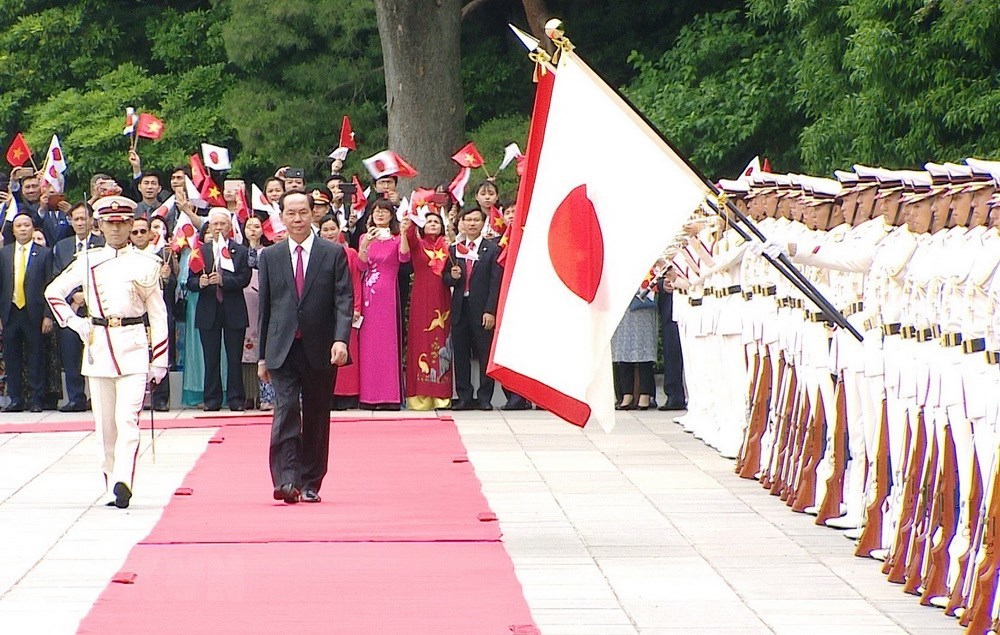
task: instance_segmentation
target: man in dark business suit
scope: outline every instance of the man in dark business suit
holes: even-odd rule
[[[22,368],[27,358],[30,393],[28,405],[32,412],[40,412],[45,382],[44,369],[45,358],[41,354],[42,334],[51,332],[53,323],[44,300],[44,291],[52,276],[51,250],[32,243],[33,220],[30,214],[22,213],[14,217],[12,231],[15,241],[0,250],[0,323],[3,327],[4,360],[11,402],[3,412],[22,412],[25,407],[24,387],[22,381]]]
[[[666,401],[657,408],[661,411],[678,410],[686,410],[686,402],[683,375],[683,358],[678,326],[672,315],[673,293],[673,282],[677,276],[671,269],[660,282],[657,295],[662,339],[662,351],[664,363],[664,391],[666,395]]]
[[[501,250],[498,245],[482,236],[486,213],[477,207],[469,209],[461,215],[465,229],[465,240],[450,246],[451,272],[443,278],[453,290],[451,306],[452,329],[451,333],[454,355],[454,372],[458,401],[452,406],[452,410],[492,410],[491,402],[494,390],[494,380],[486,375],[487,363],[492,343],[493,331],[503,269],[496,260]],[[474,399],[471,378],[471,359],[474,353],[480,365],[479,392]]]
[[[81,412],[88,409],[85,391],[85,381],[81,373],[83,354],[83,343],[77,333],[68,328],[59,328],[58,335],[60,354],[65,377],[68,402],[59,409],[62,412]],[[104,246],[104,239],[91,233],[90,214],[85,204],[81,203],[72,209],[69,214],[74,235],[63,239],[54,246],[52,252],[53,263],[52,268],[53,276],[57,276],[73,262],[77,255],[86,249]],[[85,316],[83,287],[75,290],[66,300],[79,316]]]
[[[228,238],[232,229],[230,212],[222,207],[209,210],[209,235],[225,237],[220,241],[212,240],[200,247],[205,266],[200,276],[189,276],[187,280],[188,290],[199,292],[194,325],[198,329],[204,353],[205,368],[204,387],[205,411],[216,411],[220,409],[223,395],[221,373],[221,349],[224,341],[227,360],[226,397],[230,411],[244,411],[246,400],[242,377],[242,354],[245,335],[249,323],[243,289],[249,285],[251,278],[247,248]],[[233,271],[216,256],[224,250],[228,251]]]
[[[279,200],[282,220],[288,228],[287,240],[260,252],[258,264],[259,304],[259,350],[258,375],[263,380],[272,382],[276,393],[269,457],[275,499],[288,503],[321,501],[318,493],[327,470],[329,450],[329,403],[337,369],[348,361],[348,344],[353,314],[353,292],[344,249],[338,244],[318,239],[311,228],[312,198],[302,190],[289,190]]]

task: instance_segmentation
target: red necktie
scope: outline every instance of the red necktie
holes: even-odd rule
[[[466,245],[469,252],[466,255],[466,273],[464,293],[468,295],[470,291],[470,285],[473,266],[473,260],[469,257],[474,247],[474,242],[468,240]]]
[[[303,249],[302,245],[296,246],[297,260],[296,268],[294,274],[294,280],[298,299],[301,299],[303,293],[304,283],[304,272]]]

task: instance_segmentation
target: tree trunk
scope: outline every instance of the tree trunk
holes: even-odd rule
[[[553,17],[546,4],[545,0],[522,0],[528,25],[533,35],[542,41],[545,48],[550,48],[551,43],[545,35],[544,30],[545,23],[552,17]]]
[[[464,144],[465,111],[462,86],[460,39],[461,0],[374,0],[384,62],[388,120],[389,147],[401,155],[421,173],[412,183],[400,182],[400,192],[407,191],[417,184],[431,187],[453,178],[457,168],[449,157]]]

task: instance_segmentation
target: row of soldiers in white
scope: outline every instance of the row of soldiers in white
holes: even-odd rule
[[[88,378],[99,451],[99,459],[106,486],[106,505],[127,508],[131,497],[140,436],[138,422],[148,381],[159,382],[166,377],[168,340],[166,307],[160,286],[160,258],[137,249],[128,242],[136,203],[121,196],[108,196],[94,202],[95,217],[106,240],[106,245],[82,252],[45,290],[45,298],[59,326],[73,329],[84,342],[82,374]],[[81,290],[85,293],[86,315],[78,315],[69,302],[74,293]]]
[[[740,476],[756,479],[795,510],[817,515],[817,523],[844,530],[857,544],[856,555],[883,559],[890,580],[960,619],[973,632],[984,632],[997,618],[997,565],[993,535],[1000,510],[1000,492],[992,492],[996,478],[1000,412],[1000,163],[970,160],[965,164],[927,164],[924,171],[893,171],[857,166],[833,180],[794,175],[758,174],[745,181],[722,181],[723,189],[757,224],[769,241],[748,243],[716,216],[696,224],[672,261],[683,290],[674,305],[691,378],[713,377],[711,382],[689,381],[689,412],[677,422],[736,462]],[[766,261],[765,257],[788,256],[864,337],[862,343],[832,320]]]

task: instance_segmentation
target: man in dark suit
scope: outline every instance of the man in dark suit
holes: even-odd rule
[[[199,292],[194,324],[199,332],[205,359],[204,400],[206,412],[220,410],[222,398],[221,351],[224,340],[228,367],[227,372],[226,395],[230,411],[243,411],[245,407],[245,394],[242,377],[242,353],[246,329],[249,324],[243,289],[249,285],[251,277],[247,248],[228,238],[232,229],[230,213],[224,208],[212,208],[209,214],[209,235],[224,238],[207,242],[200,247],[205,266],[200,276],[188,276],[187,289]]]
[[[40,353],[42,345],[42,334],[51,332],[53,324],[44,300],[44,289],[52,277],[51,250],[32,243],[33,220],[30,214],[22,213],[13,219],[12,231],[15,241],[0,250],[0,323],[3,327],[4,356],[10,402],[4,412],[21,412],[26,408],[22,372],[26,355],[30,390],[28,405],[32,412],[40,412],[45,383],[44,369],[45,359]]]
[[[667,272],[661,281],[657,296],[662,339],[662,351],[664,363],[664,391],[666,395],[666,401],[657,409],[661,411],[676,410],[682,410],[686,408],[686,402],[683,377],[683,359],[678,327],[672,316],[673,292],[673,281],[677,276],[672,270]]]
[[[348,362],[348,345],[353,314],[353,292],[344,249],[339,245],[316,238],[311,228],[312,198],[301,190],[289,190],[279,200],[282,220],[288,228],[288,239],[260,252],[258,264],[259,302],[259,349],[258,376],[265,381],[272,381],[276,395],[269,456],[275,500],[320,502],[319,490],[327,470],[329,449],[329,407],[336,368]]]
[[[492,343],[493,331],[503,269],[496,260],[501,250],[495,242],[485,239],[482,235],[486,217],[484,211],[476,207],[461,214],[465,229],[465,240],[455,244],[450,249],[452,267],[449,275],[445,275],[445,281],[453,290],[451,309],[452,330],[451,334],[454,354],[454,372],[458,401],[452,406],[452,410],[493,410],[491,405],[494,389],[494,380],[486,375],[487,363]],[[471,359],[474,353],[480,366],[479,390],[474,400],[471,378]]]
[[[60,408],[60,412],[82,412],[88,409],[85,391],[85,381],[81,373],[83,354],[83,343],[78,334],[68,328],[59,328],[58,339],[67,392],[68,402]],[[104,239],[92,234],[91,229],[90,214],[85,204],[81,203],[72,209],[69,214],[74,235],[63,239],[54,246],[52,252],[52,266],[53,276],[57,276],[69,266],[80,252],[90,248],[104,246]],[[76,289],[66,300],[79,316],[85,317],[83,287]]]

